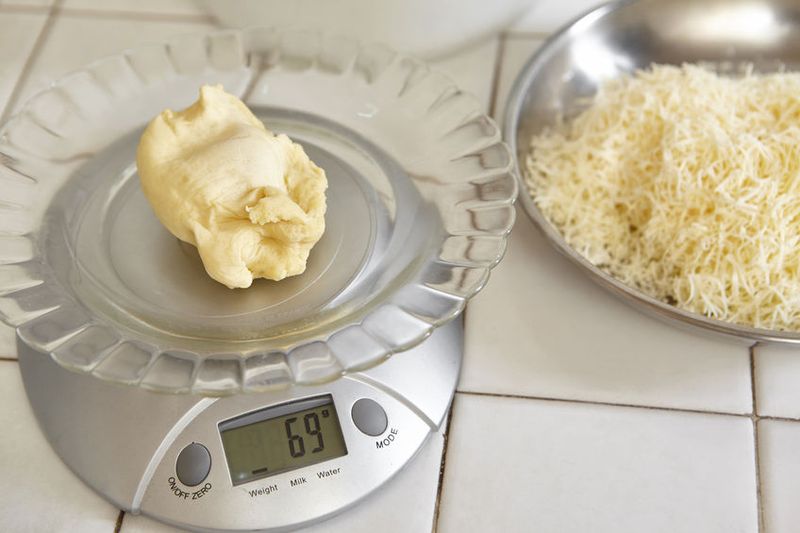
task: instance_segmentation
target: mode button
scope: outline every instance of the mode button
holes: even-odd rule
[[[351,414],[354,423],[359,430],[369,436],[379,436],[386,430],[388,423],[387,417],[385,411],[378,403],[371,399],[363,398],[356,401],[352,407]]]

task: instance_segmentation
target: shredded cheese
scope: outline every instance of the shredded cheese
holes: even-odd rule
[[[573,248],[617,279],[669,304],[717,319],[773,330],[800,330],[800,73],[753,74],[750,68],[739,78],[720,77],[708,67],[693,65],[679,67],[655,65],[648,70],[604,84],[589,108],[558,131],[550,130],[534,137],[526,164],[526,180],[535,203]]]

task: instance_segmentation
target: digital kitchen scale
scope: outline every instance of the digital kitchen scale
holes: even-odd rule
[[[425,343],[369,370],[348,375],[322,386],[296,386],[282,391],[214,397],[165,394],[112,383],[67,370],[20,341],[19,359],[26,390],[41,426],[59,456],[82,480],[118,507],[134,513],[142,513],[180,527],[198,530],[248,531],[253,530],[290,530],[338,513],[368,495],[397,473],[412,457],[443,420],[456,385],[461,359],[461,323],[455,320],[431,336]]]
[[[348,39],[268,28],[186,37],[107,58],[69,76],[35,97],[0,130],[0,182],[0,319],[17,328],[19,360],[28,396],[45,435],[60,458],[95,491],[121,508],[196,531],[290,530],[336,514],[371,493],[402,468],[443,420],[456,385],[462,350],[461,311],[501,258],[514,218],[515,181],[511,154],[478,102],[422,63],[378,46],[364,46]],[[219,83],[242,99],[269,128],[299,141],[328,177],[326,228],[302,275],[277,282],[258,280],[248,289],[231,291],[207,276],[195,248],[177,240],[159,224],[142,193],[134,162],[139,137],[146,122],[165,108],[182,108],[194,102],[201,84]]]

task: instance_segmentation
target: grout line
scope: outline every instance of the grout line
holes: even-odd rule
[[[764,500],[763,496],[761,475],[759,441],[759,421],[757,395],[756,389],[755,364],[755,358],[754,347],[758,344],[749,347],[750,376],[752,403],[752,413],[754,456],[755,475],[756,487],[756,496],[758,523],[758,533],[766,532],[765,525]]]
[[[755,419],[759,418],[756,385],[755,356],[754,348],[759,344],[757,343],[749,346],[749,361],[751,393],[752,407],[752,414]]]
[[[443,485],[447,454],[450,441],[449,434],[454,412],[454,408],[456,400],[456,395],[454,395],[449,410],[447,422],[443,436],[444,440],[442,452],[435,504],[432,525],[432,533],[438,532],[438,524],[440,513],[440,507],[443,490]]]
[[[120,533],[122,527],[125,514],[126,514],[124,510],[120,510],[120,511],[117,518],[115,526],[114,533]]]
[[[457,389],[455,393],[460,394],[478,396],[553,402],[560,402],[587,405],[597,405],[615,407],[619,407],[694,414],[707,414],[719,416],[727,416],[743,418],[749,418],[755,420],[779,421],[788,422],[800,422],[800,418],[796,417],[766,415],[756,416],[751,413],[736,413],[698,409],[670,407],[664,407],[601,401],[550,397],[516,394],[487,392],[463,390]]]
[[[674,412],[696,414],[706,414],[724,416],[742,417],[751,418],[751,414],[743,413],[731,413],[718,411],[685,408],[665,407],[661,407],[613,402],[558,398],[535,396],[512,394],[457,390],[457,394],[515,399],[521,399],[552,402],[560,402],[585,405],[596,405],[616,407],[622,407],[657,411]]]
[[[441,459],[434,506],[434,511],[432,521],[432,533],[437,533],[439,526],[440,509],[446,465],[446,460],[450,442],[450,431],[455,409],[456,395],[455,390],[448,410],[446,425],[443,434],[443,442]],[[466,337],[466,325],[469,306],[467,305],[462,312],[460,319],[462,322],[462,330],[464,334],[464,340]],[[462,345],[461,349],[463,354],[464,346]]]
[[[760,461],[759,436],[759,420],[754,416],[753,425],[754,455],[756,490],[757,515],[758,525],[757,532],[762,533],[766,532],[766,521],[764,507],[764,496],[762,488],[762,481]]]
[[[5,107],[0,114],[0,123],[5,122],[9,117],[13,108],[16,104],[21,92],[22,88],[28,77],[35,61],[40,54],[46,40],[59,13],[61,4],[63,0],[55,0],[48,13],[47,18],[39,33],[18,77],[12,91],[6,101]]]
[[[495,115],[500,81],[503,59],[505,51],[505,39],[503,35],[499,35],[495,58],[495,62],[492,75],[492,83],[489,100],[489,116],[496,120]]]
[[[796,422],[800,422],[800,418],[792,417],[787,417],[767,415],[768,416],[759,416],[753,417],[759,421],[763,420],[770,421]]]
[[[161,13],[118,10],[111,11],[107,10],[85,8],[63,8],[61,11],[62,15],[68,17],[119,20],[125,21],[134,20],[156,22],[180,22],[204,24],[212,24],[216,23],[216,19],[212,16],[207,14],[199,14]]]

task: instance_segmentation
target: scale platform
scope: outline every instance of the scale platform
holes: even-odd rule
[[[513,221],[516,184],[513,159],[498,130],[475,99],[420,62],[381,47],[307,32],[258,28],[185,37],[107,58],[67,77],[33,99],[0,130],[0,175],[5,199],[0,208],[0,319],[16,328],[20,363],[27,393],[43,431],[58,455],[88,485],[119,507],[196,531],[291,530],[344,510],[377,489],[403,467],[442,422],[456,386],[462,351],[461,313],[468,299],[479,291],[502,256]],[[202,84],[220,84],[237,96],[270,128],[299,142],[328,176],[326,231],[311,253],[305,273],[277,282],[257,279],[249,289],[229,290],[206,275],[196,249],[176,239],[158,222],[141,191],[134,161],[138,140],[147,121],[165,108],[182,109],[194,101]]]

